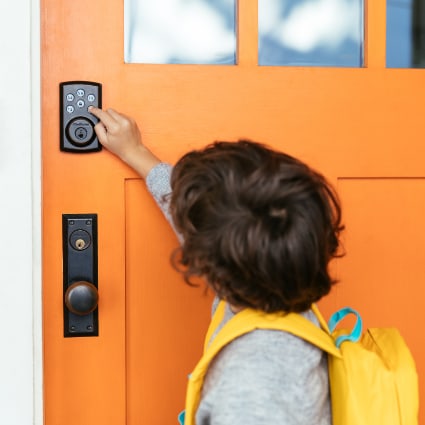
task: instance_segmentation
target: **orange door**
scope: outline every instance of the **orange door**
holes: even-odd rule
[[[123,2],[42,0],[43,56],[42,64],[43,130],[44,323],[45,425],[93,425],[172,424],[184,403],[186,378],[200,353],[203,334],[208,322],[211,296],[199,289],[187,288],[167,260],[177,240],[145,190],[144,182],[108,152],[72,154],[59,151],[59,112],[58,87],[60,82],[80,79],[103,83],[103,104],[133,115],[141,125],[145,143],[166,161],[173,162],[184,152],[217,139],[232,140],[243,137],[261,141],[298,156],[319,169],[337,186],[343,202],[346,231],[343,242],[348,255],[333,265],[340,283],[322,306],[326,313],[347,303],[361,311],[367,325],[400,327],[417,361],[421,384],[425,383],[425,343],[420,326],[425,323],[424,294],[425,187],[423,127],[424,72],[417,70],[385,69],[385,0],[367,2],[366,67],[362,69],[257,67],[257,0],[240,0],[238,8],[238,66],[127,65],[123,63]],[[91,338],[63,338],[62,263],[61,214],[94,213],[98,215],[99,265],[99,336]]]

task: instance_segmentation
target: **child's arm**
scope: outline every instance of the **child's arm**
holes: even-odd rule
[[[153,167],[161,162],[142,142],[140,131],[135,121],[131,118],[112,109],[103,110],[90,106],[89,111],[101,121],[95,125],[95,130],[101,144],[110,151],[116,155],[123,161],[136,171],[141,177],[145,179]]]
[[[95,126],[95,130],[101,144],[107,149],[113,153],[137,172],[146,182],[147,187],[159,207],[181,242],[181,235],[175,231],[169,209],[169,205],[171,190],[170,185],[171,165],[161,162],[142,142],[140,131],[135,121],[129,117],[112,109],[103,110],[90,106],[89,111],[101,121]]]

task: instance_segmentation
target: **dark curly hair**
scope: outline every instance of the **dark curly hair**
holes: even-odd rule
[[[194,277],[203,277],[220,298],[237,307],[249,307],[268,312],[299,312],[307,310],[315,302],[328,293],[335,282],[328,274],[328,263],[334,257],[338,256],[339,234],[342,229],[340,204],[334,190],[324,177],[297,159],[261,144],[245,140],[235,142],[216,142],[203,149],[189,152],[178,161],[172,172],[170,209],[176,230],[182,234],[183,244],[172,256],[174,266],[182,272],[187,283],[192,284]]]

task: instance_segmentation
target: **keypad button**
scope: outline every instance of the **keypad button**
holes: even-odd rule
[[[85,91],[82,89],[78,89],[76,93],[77,93],[77,96],[82,97],[85,95]]]
[[[68,105],[66,109],[69,114],[70,112],[70,114],[74,112],[74,107],[72,105]]]
[[[77,106],[81,108],[84,107],[85,103],[83,100],[78,100],[77,102]]]
[[[90,102],[94,102],[95,98],[96,97],[92,94],[90,94],[87,96],[87,100]]]
[[[70,102],[74,100],[74,95],[72,93],[68,93],[66,97],[67,101],[71,101]]]

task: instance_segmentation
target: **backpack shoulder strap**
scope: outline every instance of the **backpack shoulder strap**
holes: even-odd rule
[[[269,314],[257,310],[249,309],[245,309],[238,313],[226,323],[205,351],[202,359],[198,364],[200,370],[206,368],[214,356],[226,345],[236,338],[257,329],[279,330],[288,332],[307,341],[334,356],[341,357],[340,350],[336,347],[333,339],[328,332],[327,326],[316,307],[314,312],[320,316],[318,316],[321,326],[326,326],[325,330],[321,329],[309,320],[299,314],[294,313],[284,314],[277,313]],[[218,306],[208,330],[206,342],[207,343],[224,314],[225,303],[221,301]],[[195,370],[192,375],[197,371]]]
[[[321,327],[321,328],[329,334],[331,334],[331,332],[326,321],[323,317],[321,313],[316,304],[312,304],[312,306],[311,308],[313,312],[318,320]]]
[[[226,303],[223,301],[219,301],[217,305],[211,320],[205,337],[204,346],[204,354],[207,349],[212,336],[214,332],[217,328],[223,319],[225,314]]]
[[[262,329],[286,331],[307,341],[328,353],[339,358],[342,357],[340,351],[335,345],[331,336],[327,331],[327,326],[325,322],[323,330],[301,315],[293,313],[285,314],[267,314],[257,310],[249,309],[245,309],[238,313],[224,325],[210,344],[209,342],[211,337],[225,314],[225,302],[221,301],[217,307],[209,328],[206,337],[204,354],[189,377],[189,382],[186,397],[185,425],[194,425],[195,412],[199,402],[203,381],[209,365],[211,361],[219,351],[233,340],[242,335],[250,332],[256,329]],[[324,321],[317,309],[318,321]]]

